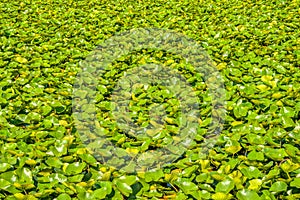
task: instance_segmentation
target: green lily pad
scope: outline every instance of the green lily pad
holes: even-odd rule
[[[240,191],[238,191],[237,196],[238,199],[240,200],[244,200],[257,199],[257,200],[261,199],[258,194],[254,191],[249,190],[245,189],[244,189]]]
[[[228,194],[232,189],[233,191],[235,184],[233,183],[235,182],[229,179],[227,179],[223,181],[218,183],[216,186],[216,190],[214,191],[218,192],[222,192],[226,194]]]
[[[74,175],[82,173],[83,169],[86,167],[86,163],[82,163],[77,162],[70,164],[69,165],[68,163],[64,169],[65,173],[68,175]]]
[[[270,191],[275,192],[281,192],[286,191],[288,186],[287,185],[286,183],[281,181],[278,181],[276,182],[271,185]]]
[[[294,179],[290,184],[291,187],[295,187],[300,188],[300,178],[294,178]]]

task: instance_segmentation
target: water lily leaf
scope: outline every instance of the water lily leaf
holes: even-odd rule
[[[246,177],[250,179],[252,178],[256,178],[256,179],[262,176],[262,175],[261,171],[257,168],[253,166],[249,166],[251,167],[242,168],[241,171]]]
[[[218,192],[214,194],[210,197],[214,200],[219,200],[230,199],[229,195],[224,193]]]
[[[292,145],[290,144],[285,144],[283,145],[285,148],[286,153],[290,156],[295,157],[296,155],[300,150]]]
[[[240,200],[244,200],[257,199],[257,200],[261,199],[258,194],[254,191],[249,190],[245,189],[242,190],[237,193],[237,198]]]
[[[286,191],[288,186],[287,185],[286,183],[281,181],[279,181],[275,182],[275,183],[271,185],[270,191],[275,192],[281,192]]]
[[[129,184],[125,183],[127,182],[116,181],[116,185],[119,191],[124,195],[128,197],[132,192],[133,191]]]
[[[249,160],[254,160],[263,161],[264,159],[264,153],[255,151],[251,151],[247,156]]]
[[[6,171],[12,166],[10,164],[6,163],[0,163],[0,171],[1,173]]]
[[[47,105],[41,107],[42,111],[42,115],[44,116],[48,116],[46,115],[50,114],[51,110],[52,112],[52,107]]]
[[[294,121],[289,117],[288,116],[284,116],[280,118],[282,119],[281,120],[284,128],[294,127],[295,125]]]
[[[157,181],[161,178],[164,177],[164,174],[162,170],[160,169],[161,170],[150,171],[145,173],[145,180],[146,182]]]
[[[0,188],[4,190],[7,188],[11,185],[11,183],[4,179],[0,179]]]
[[[252,104],[250,102],[244,103],[243,103],[241,101],[237,102],[237,105],[235,106],[233,112],[234,110],[234,113],[235,117],[239,118],[241,117],[245,117],[247,115],[248,111],[248,110],[252,108]]]
[[[260,189],[260,188],[262,184],[262,180],[260,179],[253,179],[249,181],[250,185],[248,187],[249,190],[256,190]]]
[[[20,182],[22,183],[26,183],[30,184],[34,182],[33,181],[32,171],[25,167],[21,168],[20,168],[16,170],[16,174],[18,175],[19,179]]]
[[[280,165],[280,167],[284,172],[289,173],[296,170],[300,168],[300,164],[296,163],[298,164],[294,164],[291,160],[288,160],[286,161]]]
[[[194,191],[197,190],[198,190],[198,188],[196,184],[192,182],[188,179],[182,178],[178,178],[175,183],[184,193],[189,194]]]
[[[74,163],[65,165],[64,169],[63,167],[65,173],[68,175],[74,175],[82,173],[83,169],[86,167],[86,163],[82,163],[76,162]]]
[[[262,193],[264,194],[261,195],[261,199],[271,200],[275,199],[274,194],[273,194],[268,190],[263,190]]]
[[[23,64],[28,62],[29,61],[25,58],[20,56],[17,56],[15,60],[18,62]]]
[[[88,154],[82,154],[78,156],[84,161],[93,166],[96,166],[97,162],[97,161],[92,155]]]
[[[275,177],[280,174],[280,170],[279,167],[275,167],[274,169],[270,170],[268,174],[267,175],[267,179],[271,179]]]
[[[205,182],[209,177],[210,176],[206,173],[202,173],[196,176],[196,181],[202,183],[200,182]]]
[[[269,148],[265,148],[263,152],[264,152],[265,155],[273,160],[278,161],[279,161],[283,160],[286,155],[287,157],[286,151],[285,153],[284,149],[277,149]]]
[[[73,183],[77,183],[81,182],[84,176],[83,174],[78,174],[80,175],[77,175],[69,177],[68,177],[67,181],[68,179],[68,182]]]
[[[211,195],[211,193],[207,191],[203,190],[201,190],[200,193],[200,197],[204,199],[210,199]]]
[[[227,145],[226,143],[225,150],[225,151],[231,154],[234,154],[240,151],[242,148],[238,142],[236,141],[233,141],[229,142]]]
[[[107,189],[105,188],[101,188],[99,189],[98,189],[94,191],[93,190],[92,197],[90,198],[97,199],[105,199],[105,198],[110,192],[108,193]]]
[[[57,198],[57,200],[71,200],[71,198],[68,194],[64,193],[62,194],[60,194]]]
[[[213,187],[208,184],[200,184],[199,187],[200,189],[205,190],[211,192],[213,192],[215,190],[212,188]]]
[[[295,187],[300,188],[300,178],[294,178],[294,179],[290,184],[291,187]]]
[[[257,145],[266,143],[265,142],[265,141],[263,137],[257,134],[255,134],[249,133],[251,134],[247,134],[246,139],[247,137],[248,142],[253,145],[257,144],[255,145]]]
[[[225,179],[227,180],[224,180],[220,182],[216,185],[216,190],[214,191],[218,192],[222,192],[226,194],[227,194],[233,189],[234,189],[235,184],[233,183],[235,182],[229,179]]]

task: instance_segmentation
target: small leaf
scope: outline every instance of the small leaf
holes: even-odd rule
[[[258,194],[254,191],[249,190],[245,189],[242,190],[237,193],[237,198],[240,200],[259,200],[261,199]]]
[[[64,171],[65,171],[67,175],[73,175],[80,174],[86,166],[86,163],[84,163],[74,162],[76,163],[68,164],[66,167]]]
[[[275,182],[275,183],[271,185],[270,191],[275,192],[282,192],[287,190],[287,184],[285,182],[281,181],[279,181]]]
[[[228,195],[224,193],[220,192],[216,192],[218,193],[213,194],[211,198],[214,200],[227,200],[228,199]]]
[[[124,195],[128,197],[132,192],[133,191],[131,187],[127,183],[119,181],[116,181],[116,185],[119,191]]]
[[[260,179],[253,179],[249,181],[250,184],[248,188],[250,190],[257,190],[261,187],[262,183],[262,180]]]
[[[17,56],[15,60],[18,62],[23,64],[28,62],[29,61],[25,58],[20,56]]]
[[[176,184],[184,193],[189,194],[190,194],[190,192],[197,190],[198,190],[198,186],[192,182],[188,179],[182,178],[178,178],[176,182]]]
[[[279,161],[283,160],[286,155],[287,157],[287,155],[284,149],[279,149],[269,148],[265,148],[263,152],[264,152],[265,155],[273,160],[278,161]]]
[[[249,167],[243,168],[242,167],[241,171],[246,177],[251,179],[252,178],[257,178],[262,176],[262,174],[256,167],[252,166]]]
[[[295,125],[294,121],[289,117],[287,116],[283,116],[281,119],[282,123],[284,128],[294,127]]]
[[[7,171],[11,166],[10,164],[6,163],[0,163],[0,173]]]
[[[300,178],[294,178],[294,179],[290,184],[291,187],[295,187],[300,188]]]
[[[254,160],[263,161],[264,159],[264,154],[261,152],[251,151],[247,156],[249,160]]]
[[[57,200],[71,200],[71,198],[68,194],[64,193],[62,194],[60,194],[57,198]]]
[[[228,194],[234,187],[234,182],[232,180],[228,179],[227,179],[223,181],[218,183],[216,187],[216,190],[214,191],[218,192],[222,192],[226,194]]]
[[[11,183],[4,179],[0,179],[0,188],[4,190],[7,188],[11,185]]]

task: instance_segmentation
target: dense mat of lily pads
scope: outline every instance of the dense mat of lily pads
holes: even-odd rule
[[[238,199],[243,200],[262,199],[300,199],[300,194],[300,64],[300,2],[296,0],[261,0],[257,1],[217,0],[190,1],[184,0],[152,1],[56,0],[13,1],[3,0],[0,5],[0,199],[52,199],[64,200],[71,199],[213,199],[217,200]],[[227,114],[224,126],[216,145],[205,154],[199,154],[203,138],[200,133],[191,147],[175,162],[160,170],[127,174],[105,165],[89,152],[81,141],[72,116],[72,93],[74,80],[79,70],[79,63],[101,42],[119,32],[142,27],[153,27],[171,29],[184,34],[200,43],[211,57],[225,81]],[[205,84],[201,80],[193,78],[193,74],[187,71],[181,59],[161,51],[154,52],[145,50],[133,53],[113,63],[115,69],[122,67],[128,68],[148,62],[158,63],[177,68],[197,90],[201,100],[206,98]],[[115,78],[101,81],[103,91],[98,97],[99,121],[104,120],[107,130],[117,132],[108,121],[109,115],[105,114],[106,102],[109,98],[110,86],[115,84]],[[130,150],[141,144],[127,136],[116,133],[115,142]],[[204,118],[199,119],[202,132],[207,128],[211,104],[203,102],[200,112]],[[163,99],[162,88],[157,88],[148,94],[159,102]],[[140,89],[138,100],[134,106],[141,107],[141,114],[146,109],[143,105],[146,101],[140,93],[146,92]],[[170,129],[177,129],[170,113]],[[149,117],[141,115],[141,119],[137,118],[138,123],[143,123]],[[151,142],[158,146],[159,139]]]

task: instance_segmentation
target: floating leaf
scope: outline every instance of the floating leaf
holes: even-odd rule
[[[295,187],[300,188],[300,178],[294,178],[294,179],[290,184],[291,187]]]
[[[28,62],[29,61],[25,58],[20,56],[17,56],[16,59],[16,61],[23,64]]]
[[[237,194],[237,198],[240,200],[244,200],[257,199],[257,200],[261,199],[258,194],[254,191],[249,190],[245,189],[240,191]]]
[[[226,194],[228,194],[233,188],[234,190],[234,181],[230,180],[231,179],[227,179],[223,181],[218,183],[216,186],[216,190],[214,191],[218,192],[222,192]]]
[[[274,183],[271,185],[270,191],[275,192],[282,192],[287,190],[287,185],[286,183],[281,181],[278,181]]]
[[[184,193],[189,194],[189,193],[198,189],[197,185],[190,181],[189,179],[179,178],[178,180],[177,178],[176,184]]]

